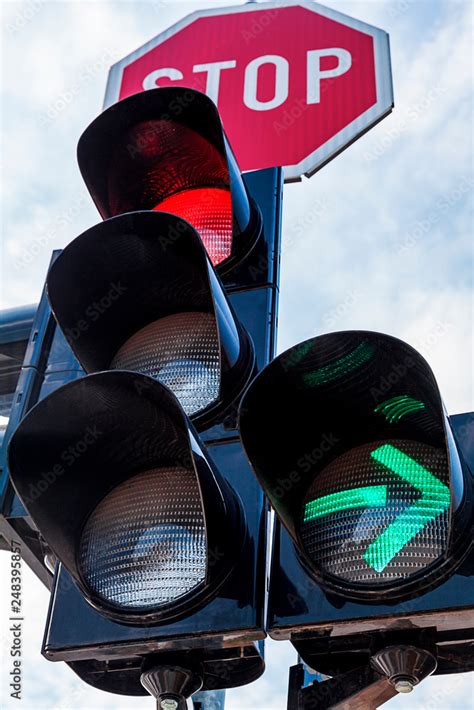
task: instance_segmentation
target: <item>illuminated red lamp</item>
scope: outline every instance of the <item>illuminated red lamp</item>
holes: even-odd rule
[[[231,256],[233,231],[232,224],[232,204],[230,191],[222,188],[207,187],[184,190],[174,194],[160,202],[154,209],[169,212],[181,217],[190,223],[200,235],[213,265],[217,266]]]

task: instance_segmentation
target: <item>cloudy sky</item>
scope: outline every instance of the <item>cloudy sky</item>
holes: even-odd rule
[[[360,328],[390,333],[414,345],[431,363],[450,413],[472,410],[472,188],[474,181],[472,157],[472,3],[461,0],[375,0],[368,2],[334,0],[325,4],[382,28],[390,33],[396,107],[392,114],[311,179],[285,187],[280,312],[279,351],[313,335],[334,330]],[[3,188],[1,267],[1,308],[38,302],[52,249],[60,248],[99,219],[81,179],[75,160],[77,138],[100,110],[109,66],[190,12],[200,8],[237,4],[231,1],[205,2],[100,0],[1,2],[3,42],[2,98]],[[153,708],[153,701],[107,696],[80,683],[66,665],[49,663],[39,655],[48,595],[39,582],[25,569],[24,696],[21,704],[9,698],[6,662],[1,671],[2,708],[78,708]],[[246,688],[228,692],[228,710],[257,707],[278,710],[286,707],[287,666],[295,659],[288,643],[271,643],[268,647],[266,676]],[[410,697],[393,699],[386,707],[420,710],[469,708],[473,700],[472,676],[427,679]],[[4,623],[8,608],[6,596],[0,596],[3,653],[8,635]],[[7,554],[2,552],[1,575],[7,571]]]

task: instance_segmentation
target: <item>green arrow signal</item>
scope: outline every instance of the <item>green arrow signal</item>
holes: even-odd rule
[[[386,444],[371,452],[371,457],[386,467],[393,473],[408,482],[422,494],[416,502],[398,516],[369,546],[364,553],[364,558],[370,566],[378,572],[382,571],[410,540],[428,524],[449,508],[450,504],[450,489],[427,469],[403,452],[392,445]]]
[[[343,510],[361,507],[371,507],[382,506],[386,504],[387,487],[383,485],[377,486],[370,486],[345,490],[331,494],[311,501],[305,505],[304,522],[308,522],[317,518],[325,516]]]
[[[405,416],[419,410],[426,409],[425,404],[422,402],[407,395],[402,395],[391,398],[375,407],[374,412],[377,414],[382,414],[390,424],[397,422]]]
[[[314,371],[305,373],[303,377],[304,382],[309,386],[317,386],[326,384],[347,374],[351,371],[359,367],[370,359],[374,352],[373,346],[364,341],[352,351],[346,355],[327,365],[321,367]]]
[[[368,546],[363,556],[367,563],[376,571],[380,573],[411,539],[429,523],[450,507],[450,489],[428,470],[408,455],[392,445],[385,444],[371,452],[371,457],[419,491],[421,495],[414,504],[404,511]],[[347,509],[385,506],[387,499],[387,485],[378,485],[351,489],[338,492],[309,501],[305,506],[303,522],[307,522]]]

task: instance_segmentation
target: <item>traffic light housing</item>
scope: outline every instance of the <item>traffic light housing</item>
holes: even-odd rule
[[[268,627],[273,638],[290,638],[305,662],[319,671],[332,675],[357,665],[363,649],[369,654],[387,644],[387,633],[395,627],[413,638],[431,628],[434,643],[462,641],[460,627],[473,625],[468,621],[469,592],[467,584],[459,594],[459,578],[466,573],[471,581],[472,476],[445,413],[436,381],[426,361],[410,346],[391,336],[357,330],[320,336],[301,343],[275,358],[253,381],[241,402],[240,427],[243,444],[255,473],[282,523],[276,527],[272,568]]]

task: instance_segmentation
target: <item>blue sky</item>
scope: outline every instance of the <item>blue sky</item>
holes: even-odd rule
[[[431,363],[450,413],[472,410],[472,188],[474,181],[472,154],[472,3],[461,0],[375,0],[368,2],[334,0],[325,4],[390,32],[396,107],[392,114],[308,181],[285,187],[279,337],[279,351],[308,337],[329,331],[360,328],[391,333],[414,345]],[[3,145],[3,194],[1,263],[1,308],[38,302],[52,249],[64,246],[99,219],[75,164],[77,138],[100,110],[109,66],[194,9],[240,3],[223,1],[194,3],[162,0],[143,2],[112,0],[6,2],[1,3],[3,40],[2,105]],[[25,569],[25,602],[26,606],[23,710],[38,708],[152,708],[152,702],[108,696],[81,684],[65,665],[48,663],[39,655],[48,595],[39,582]],[[273,642],[268,647],[268,670],[258,683],[228,693],[228,710],[256,707],[275,710],[286,707],[287,666],[295,660],[290,644]],[[397,698],[386,705],[410,710],[463,709],[472,705],[472,675],[429,679],[408,698]],[[9,700],[2,671],[4,708],[16,707],[16,701]],[[6,600],[0,594],[0,620],[6,615]],[[1,647],[5,650],[6,629],[1,629]],[[0,563],[3,575],[8,556],[2,555]]]

